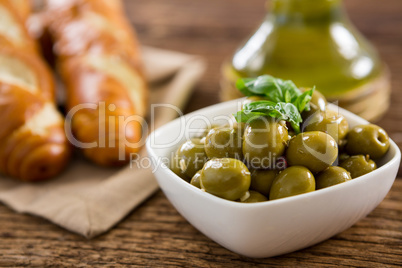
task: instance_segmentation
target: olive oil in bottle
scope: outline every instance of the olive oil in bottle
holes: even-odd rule
[[[388,108],[390,89],[389,78],[387,70],[373,47],[354,27],[349,20],[342,5],[342,0],[271,0],[267,6],[269,11],[261,25],[253,35],[241,46],[230,60],[224,63],[221,96],[223,100],[233,99],[241,96],[234,86],[237,79],[241,77],[254,77],[264,74],[269,74],[279,78],[293,80],[298,87],[310,87],[314,86],[332,102],[337,102],[341,106],[370,120],[378,119]]]

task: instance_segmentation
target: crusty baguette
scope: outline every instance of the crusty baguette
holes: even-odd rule
[[[15,0],[0,0],[0,117],[0,172],[4,174],[26,181],[38,181],[48,179],[60,173],[68,162],[70,154],[70,147],[64,132],[64,120],[57,110],[54,103],[54,81],[48,68],[36,51],[35,42],[28,36],[21,17],[10,3]]]
[[[47,30],[50,34],[54,44],[53,50],[56,57],[56,64],[67,89],[67,107],[70,112],[72,120],[71,124],[73,133],[79,143],[96,144],[84,149],[84,154],[95,163],[106,166],[114,166],[128,163],[131,154],[138,152],[142,136],[141,119],[147,113],[147,103],[148,89],[141,68],[141,63],[139,49],[135,35],[124,16],[120,0],[47,0],[44,11]],[[97,108],[79,108],[88,104],[94,104]],[[126,124],[121,123],[126,119]]]

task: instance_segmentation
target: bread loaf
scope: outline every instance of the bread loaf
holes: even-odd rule
[[[56,59],[56,65],[66,86],[67,94],[67,108],[70,112],[72,131],[77,140],[77,146],[82,147],[85,155],[95,163],[106,166],[114,166],[127,163],[130,158],[130,154],[138,152],[141,144],[142,132],[141,122],[147,111],[147,105],[148,89],[142,71],[139,47],[134,33],[123,13],[121,2],[117,0],[47,0],[44,11],[47,30],[53,41],[53,49]]]
[[[26,181],[38,181],[48,179],[60,173],[69,161],[70,149],[64,130],[64,120],[56,108],[54,101],[54,83],[53,78],[47,66],[37,52],[35,42],[27,34],[22,17],[13,6],[15,0],[0,0],[0,126],[0,173]]]

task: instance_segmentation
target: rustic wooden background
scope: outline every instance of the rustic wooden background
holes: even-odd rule
[[[165,266],[170,265],[178,266],[221,267],[283,265],[298,266],[316,266],[393,267],[402,266],[402,180],[398,179],[386,199],[367,217],[348,230],[316,246],[287,255],[268,259],[249,259],[228,251],[201,234],[176,212],[161,191],[151,198],[108,233],[92,240],[87,240],[79,236],[68,232],[44,220],[30,216],[17,214],[0,204],[0,266],[111,265]],[[257,26],[264,15],[264,0],[125,0],[128,15],[137,30],[143,44],[205,56],[208,61],[209,67],[205,76],[197,87],[187,108],[187,112],[218,102],[220,65]],[[381,55],[391,69],[393,91],[391,108],[385,117],[379,123],[401,147],[402,144],[402,0],[379,1],[375,0],[346,0],[345,4],[355,25],[377,46]]]

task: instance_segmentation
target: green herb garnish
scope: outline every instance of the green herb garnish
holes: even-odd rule
[[[269,101],[257,101],[252,103],[246,104],[243,110],[238,112],[239,113],[234,114],[236,121],[241,122],[249,122],[262,116],[266,116],[278,119],[279,120],[284,120],[289,122],[296,133],[300,133],[300,124],[302,120],[300,113],[294,104],[290,103],[280,102],[277,103]]]
[[[311,97],[315,89],[315,87],[303,93],[292,81],[288,80],[284,81],[284,80],[267,75],[263,75],[256,78],[244,78],[237,81],[236,86],[245,96],[262,96],[267,97],[270,101],[258,101],[245,105],[242,111],[238,112],[235,117],[238,122],[248,122],[262,116],[265,116],[287,121],[289,122],[296,133],[300,133],[300,124],[302,121],[301,112],[310,110],[310,104]]]

